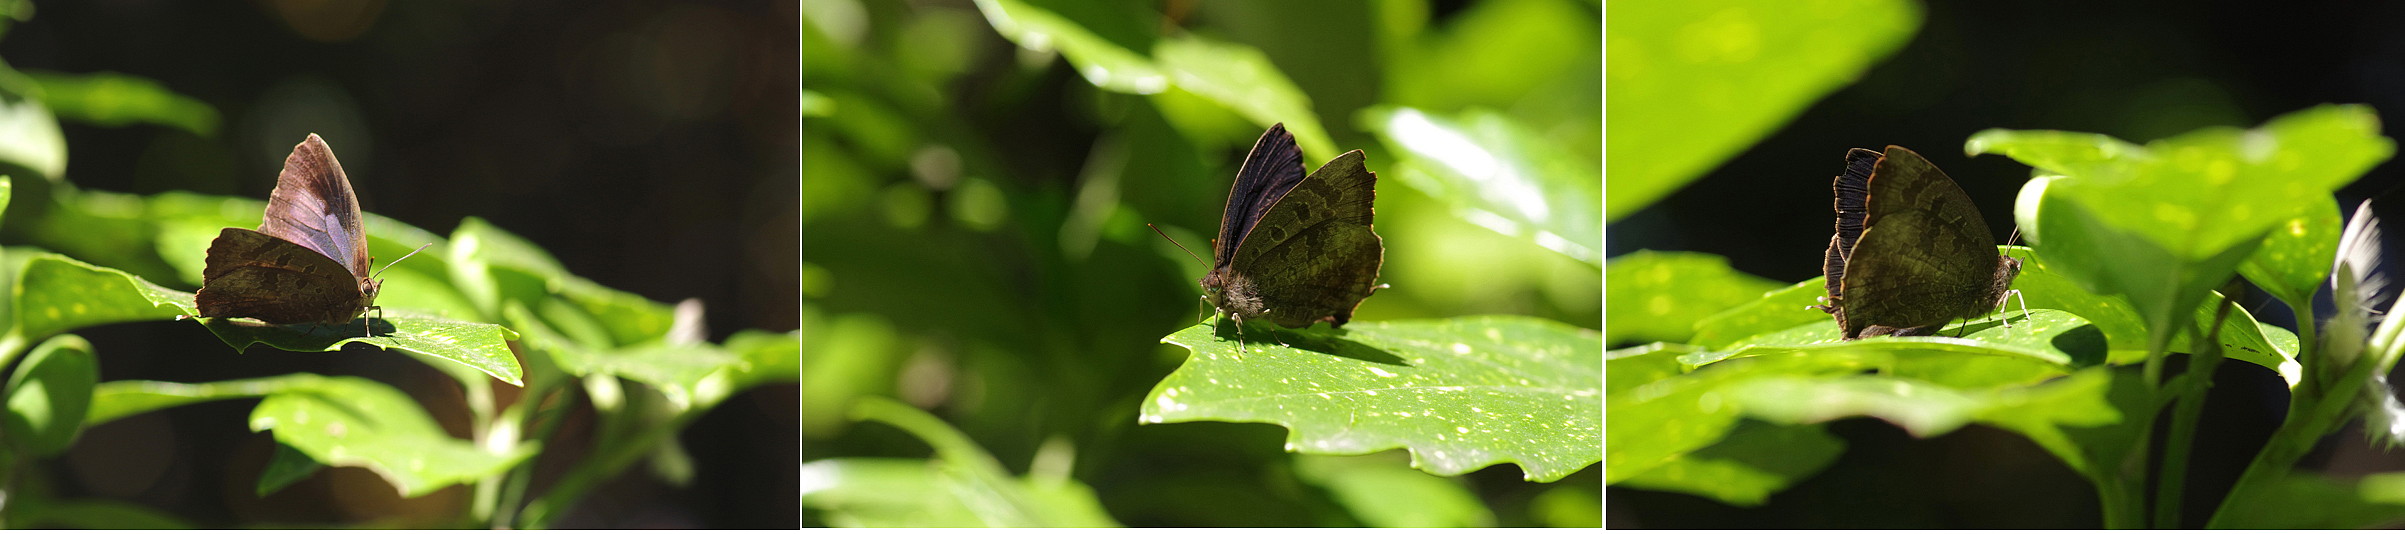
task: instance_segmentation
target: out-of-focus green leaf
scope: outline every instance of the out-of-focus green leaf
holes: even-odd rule
[[[55,182],[63,180],[67,159],[65,141],[57,120],[50,110],[37,101],[21,98],[0,100],[0,163],[19,166],[36,174],[41,178]]]
[[[1606,21],[1606,76],[1609,192],[1604,216],[1613,222],[1646,206],[1703,174],[1774,130],[1822,96],[1845,85],[1905,43],[1920,24],[1921,8],[1908,0],[1855,0],[1801,3],[1776,0],[1721,0],[1705,2],[1634,2],[1614,4]]]
[[[1717,443],[1685,454],[1666,463],[1623,480],[1619,484],[1627,487],[1686,493],[1707,497],[1737,506],[1755,506],[1763,503],[1773,494],[1824,469],[1843,452],[1845,444],[1818,425],[1798,426],[1743,424]]]
[[[414,400],[399,390],[374,381],[352,377],[319,377],[285,382],[284,387],[268,394],[251,413],[250,429],[272,431],[277,441],[300,451],[328,466],[361,466],[379,474],[407,497],[419,496],[453,484],[476,480],[502,471],[531,456],[537,449],[530,443],[512,451],[487,451],[466,440],[450,437]]]
[[[834,527],[885,527],[956,528],[989,526],[949,491],[956,485],[949,483],[937,462],[921,459],[846,457],[807,462],[801,466],[802,504],[818,513],[817,517]]]
[[[95,389],[93,405],[86,421],[86,426],[95,426],[140,413],[201,402],[262,396],[314,379],[315,375],[298,374],[264,378],[198,383],[122,380],[102,383]]]
[[[1366,526],[1380,528],[1403,527],[1431,528],[1452,527],[1492,527],[1494,516],[1473,492],[1458,481],[1413,469],[1389,455],[1375,454],[1361,457],[1292,455],[1298,478],[1327,490],[1336,501]]]
[[[80,74],[28,71],[27,75],[41,87],[40,100],[61,117],[109,127],[117,127],[135,123],[152,123],[181,129],[203,137],[214,135],[221,121],[217,111],[206,103],[174,92],[151,79],[111,72]]]
[[[1605,266],[1606,312],[1615,319],[1606,326],[1606,344],[1615,344],[1634,341],[1683,341],[1695,337],[1696,322],[1742,304],[1765,299],[1764,295],[1781,287],[1777,282],[1731,269],[1725,257],[1699,253],[1639,251],[1611,259]]]
[[[890,465],[873,473],[805,473],[804,499],[807,504],[819,490],[844,489],[863,483],[890,489],[929,485],[935,490],[907,493],[903,499],[861,497],[856,490],[836,493],[852,501],[866,501],[886,511],[910,512],[924,510],[948,514],[954,506],[940,501],[953,498],[959,507],[968,510],[973,526],[1006,527],[1106,527],[1119,526],[1101,507],[1092,490],[1073,479],[1033,476],[1023,479],[1011,477],[996,460],[963,433],[931,415],[890,399],[871,397],[853,406],[853,419],[892,424],[931,444],[937,457],[926,464],[937,473],[924,483]],[[932,526],[933,520],[958,520],[949,514],[933,517],[887,516],[864,518],[855,514],[854,518],[889,526]],[[844,479],[833,475],[878,474],[890,477],[884,480]]]
[[[1546,248],[1592,264],[1600,261],[1601,223],[1593,210],[1601,193],[1597,162],[1568,154],[1547,139],[1500,114],[1473,110],[1456,117],[1435,116],[1413,108],[1387,108],[1365,111],[1360,118],[1402,156],[1393,173],[1405,183],[1451,205],[1460,216],[1483,227],[1534,242]]]
[[[260,475],[255,488],[255,495],[266,496],[292,484],[298,482],[323,469],[324,465],[311,458],[305,453],[288,445],[279,443],[274,454]]]
[[[2298,473],[2276,480],[2266,481],[2270,487],[2253,493],[2254,499],[2226,506],[2215,520],[2216,528],[2262,529],[2344,529],[2393,528],[2405,519],[2405,473],[2390,472],[2369,475],[2352,482],[2336,480],[2316,474]]]
[[[1027,49],[1039,51],[1058,51],[1089,83],[1105,89],[1136,94],[1151,94],[1160,92],[1169,86],[1170,79],[1148,59],[1100,36],[1072,21],[1052,12],[1030,6],[1016,0],[977,0],[977,5],[988,21],[1000,34]]]
[[[1335,158],[1340,152],[1312,110],[1309,98],[1258,49],[1246,45],[1217,41],[1192,35],[1162,39],[1155,45],[1154,54],[1176,87],[1235,111],[1258,125],[1284,123],[1310,161],[1320,162]]]
[[[10,507],[10,512],[24,515],[12,517],[11,528],[65,528],[95,530],[184,530],[200,528],[184,520],[151,508],[119,501],[90,500],[57,501],[44,500],[40,501],[21,501]]]
[[[95,385],[99,379],[98,363],[88,342],[77,336],[63,335],[51,338],[29,352],[10,377],[6,394],[7,413],[0,421],[5,423],[7,441],[37,456],[48,457],[63,451],[72,444],[83,426],[92,405]]]
[[[1163,340],[1194,351],[1185,364],[1155,386],[1142,405],[1141,423],[1163,423],[1206,420],[1273,423],[1292,429],[1286,442],[1290,451],[1324,454],[1358,454],[1399,447],[1410,449],[1415,467],[1438,475],[1459,475],[1496,462],[1519,463],[1527,480],[1553,481],[1599,460],[1601,358],[1599,333],[1527,317],[1489,316],[1430,321],[1352,322],[1339,335],[1320,330],[1261,330],[1242,335],[1207,324],[1184,329]]]
[[[2238,267],[2238,272],[2256,285],[2297,310],[2311,307],[2312,296],[2328,279],[2337,253],[2339,237],[2344,224],[2334,198],[2303,215],[2293,218],[2278,226],[2266,236],[2263,244]]]

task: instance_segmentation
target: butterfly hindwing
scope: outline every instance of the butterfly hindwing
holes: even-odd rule
[[[1877,162],[1867,185],[1863,230],[1844,260],[1841,288],[1831,294],[1842,297],[1844,311],[1839,320],[1849,339],[1875,327],[1907,333],[1926,333],[1956,318],[1973,316],[1993,306],[2000,285],[2009,283],[2010,274],[2001,271],[1993,237],[1967,194],[1934,165],[1907,149],[1891,145]],[[1846,202],[1842,190],[1838,198],[1841,206]],[[1845,225],[1841,211],[1840,229]]]
[[[242,228],[223,228],[208,250],[204,272],[204,287],[194,296],[200,317],[250,317],[274,324],[333,323],[346,321],[358,315],[364,302],[352,275],[344,266],[310,248],[262,233]]]
[[[1288,327],[1302,327],[1323,319],[1341,327],[1371,291],[1383,258],[1382,240],[1372,230],[1375,175],[1366,169],[1364,152],[1354,149],[1327,163],[1270,206],[1247,236],[1230,265],[1236,271],[1249,272],[1266,307],[1264,318]]]

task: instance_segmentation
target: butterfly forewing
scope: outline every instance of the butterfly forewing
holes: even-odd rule
[[[370,261],[358,203],[345,174],[330,148],[318,135],[310,134],[288,157],[269,200],[259,232],[305,246],[339,262],[357,278],[368,278]]]
[[[1301,153],[1292,136],[1280,123],[1273,126],[1259,138],[1243,163],[1227,201],[1218,238],[1214,250],[1214,267],[1226,266],[1235,256],[1235,252],[1266,213],[1277,201],[1305,179]]]

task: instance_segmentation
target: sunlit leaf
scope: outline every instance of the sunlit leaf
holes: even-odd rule
[[[1410,449],[1416,468],[1442,475],[1462,474],[1498,462],[1519,463],[1527,480],[1552,481],[1599,460],[1601,347],[1599,334],[1531,317],[1492,316],[1430,321],[1352,322],[1339,334],[1291,330],[1262,330],[1237,338],[1208,323],[1174,333],[1163,341],[1193,350],[1185,365],[1157,384],[1143,403],[1141,420],[1147,424],[1205,420],[1274,423],[1289,428],[1288,450],[1324,454],[1359,454],[1399,447]]]
[[[1601,225],[1594,211],[1602,184],[1596,162],[1563,151],[1551,141],[1504,115],[1474,110],[1454,116],[1437,116],[1412,108],[1383,108],[1364,111],[1361,119],[1402,156],[1391,176],[1448,204],[1463,218],[1488,229],[1530,241],[1551,250],[1591,264],[1600,261]]]
[[[28,70],[27,75],[41,87],[41,101],[61,117],[104,126],[114,127],[137,123],[150,123],[178,128],[204,137],[213,135],[221,122],[217,111],[204,102],[175,92],[148,78],[111,72],[74,74]]]
[[[1905,43],[1920,24],[1921,8],[1907,0],[1855,0],[1801,3],[1776,0],[1726,0],[1706,2],[1630,2],[1613,4],[1605,24],[1608,179],[1605,221],[1616,221],[1688,183],[1782,125],[1824,95],[1847,84]]]
[[[279,390],[269,393],[251,413],[250,429],[272,431],[277,441],[300,451],[328,466],[361,466],[379,474],[406,497],[422,495],[449,485],[477,480],[513,466],[538,450],[530,443],[506,452],[486,451],[470,441],[449,436],[412,398],[393,387],[357,377],[317,377],[287,382]]]
[[[1610,259],[1605,268],[1606,312],[1615,319],[1606,325],[1606,344],[1616,344],[1632,341],[1683,341],[1695,336],[1696,322],[1742,304],[1762,300],[1764,295],[1781,287],[1777,282],[1731,269],[1725,257],[1699,253],[1639,251]]]
[[[94,388],[100,377],[98,362],[88,342],[77,336],[65,335],[51,338],[28,353],[7,381],[6,402],[7,412],[0,422],[5,424],[7,442],[35,455],[47,457],[63,451],[72,444],[82,428],[93,401]]]

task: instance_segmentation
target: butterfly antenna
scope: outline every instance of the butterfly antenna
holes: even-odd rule
[[[383,267],[378,269],[371,278],[380,278],[383,271],[388,269],[403,260],[431,246],[434,243],[427,243],[400,258],[394,260]]]
[[[1153,229],[1158,234],[1188,254],[1195,259],[1198,263],[1203,263],[1208,267],[1209,263],[1202,260],[1196,255],[1168,236],[1151,223],[1147,223],[1147,227]]]

